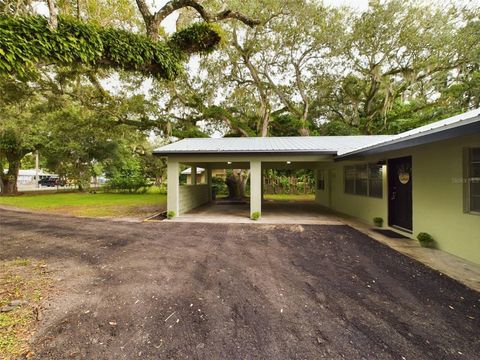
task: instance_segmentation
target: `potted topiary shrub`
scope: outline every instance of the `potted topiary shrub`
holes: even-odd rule
[[[424,232],[420,232],[417,236],[417,238],[419,242],[422,247],[433,247],[434,241],[433,237],[429,234]]]
[[[377,227],[382,227],[383,225],[383,218],[379,217],[374,217],[373,220],[374,225]]]

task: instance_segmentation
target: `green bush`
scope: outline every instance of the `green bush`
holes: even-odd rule
[[[140,193],[146,193],[151,185],[150,181],[141,175],[137,174],[124,176],[119,175],[109,179],[105,186],[105,191],[127,192],[131,193],[135,192]]]
[[[377,227],[382,227],[383,225],[383,218],[379,217],[374,217],[373,220],[374,225]]]
[[[212,177],[212,186],[214,190],[215,188],[215,193],[218,195],[228,195],[228,189],[225,180],[221,177]]]
[[[177,214],[173,211],[168,211],[167,214],[167,219],[171,219],[175,217],[176,215]]]
[[[425,247],[432,247],[434,243],[434,241],[433,237],[429,234],[424,232],[420,232],[417,236],[417,238],[422,246]]]
[[[149,193],[158,194],[167,195],[167,189],[165,184],[162,184],[158,186],[156,185],[154,185],[148,188],[147,192]]]
[[[253,212],[251,215],[251,219],[256,221],[257,220],[260,218],[261,214],[260,212],[256,211],[257,212]]]
[[[305,182],[301,181],[299,181],[298,183],[297,181],[296,188],[298,192],[302,192],[305,191],[305,184],[306,186]]]

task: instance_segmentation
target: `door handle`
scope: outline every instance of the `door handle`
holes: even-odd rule
[[[391,194],[391,200],[396,200],[396,191],[393,191]]]

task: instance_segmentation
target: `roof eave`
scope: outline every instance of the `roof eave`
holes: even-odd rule
[[[343,154],[335,157],[336,161],[346,160],[361,156],[375,155],[391,151],[399,150],[415,146],[424,145],[439,141],[446,140],[465,135],[480,133],[480,117],[477,116],[467,123],[463,123],[457,124],[448,128],[439,128],[427,133],[420,133],[406,138],[402,138],[375,145]]]
[[[154,151],[153,155],[161,156],[180,155],[220,155],[224,154],[235,155],[288,155],[292,154],[297,155],[337,155],[337,151],[314,151],[298,150],[284,151],[286,150],[278,151],[270,151],[272,150],[264,151],[230,151],[226,150],[218,151],[208,151],[204,150],[200,151],[185,151],[168,150],[164,151]]]

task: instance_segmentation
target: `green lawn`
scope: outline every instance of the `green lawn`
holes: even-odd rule
[[[0,196],[0,205],[5,205],[20,208],[79,216],[102,217],[130,217],[143,218],[165,210],[166,206],[166,195],[158,192],[159,191],[154,189],[144,194],[114,193],[81,193],[77,192],[65,193],[66,192],[42,194],[37,193],[33,194],[25,194],[17,196]],[[314,194],[267,194],[263,197],[268,200],[291,201],[314,201]]]
[[[91,216],[96,217],[111,216],[115,217],[124,216],[131,216],[140,217],[155,213],[164,209],[166,204],[166,195],[153,192],[149,192],[144,194],[112,193],[81,193],[76,192],[72,193],[27,194],[11,197],[0,197],[0,205],[7,205],[22,208],[60,213],[65,213],[78,216]]]
[[[269,200],[290,201],[314,201],[315,199],[315,195],[313,194],[265,194],[263,198]]]

